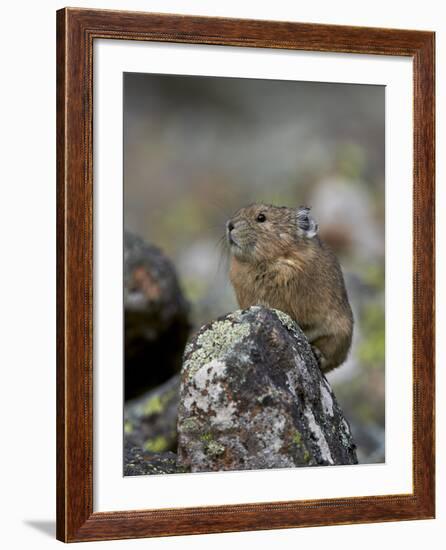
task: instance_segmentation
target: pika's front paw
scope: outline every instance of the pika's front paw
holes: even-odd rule
[[[327,364],[327,361],[320,350],[316,347],[315,346],[311,346],[314,356],[319,366],[323,371]]]

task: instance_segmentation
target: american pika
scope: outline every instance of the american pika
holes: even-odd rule
[[[318,226],[307,207],[291,208],[260,204],[254,204],[239,210],[227,223],[226,230],[231,254],[230,267],[230,278],[240,307],[244,309],[254,305],[260,305],[281,310],[293,318],[302,329],[311,345],[322,370],[326,372],[344,363],[351,345],[353,326],[353,317],[347,294],[341,269],[336,256],[318,236]]]

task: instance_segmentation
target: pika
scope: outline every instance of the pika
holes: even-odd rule
[[[353,318],[340,265],[334,253],[318,236],[318,226],[307,207],[291,208],[260,204],[253,204],[238,211],[226,224],[226,235],[230,250],[230,278],[240,308],[244,309],[254,305],[261,305],[286,312],[301,327],[311,345],[319,365],[324,372],[330,371],[345,361],[351,345],[353,328]]]

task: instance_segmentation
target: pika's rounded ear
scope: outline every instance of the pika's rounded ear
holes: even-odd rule
[[[302,237],[308,238],[312,238],[316,236],[318,232],[318,225],[314,219],[310,214],[310,208],[301,206],[296,210],[296,219],[298,235]]]

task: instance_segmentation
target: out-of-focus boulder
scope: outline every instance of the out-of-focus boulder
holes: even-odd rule
[[[124,233],[124,289],[125,337],[125,398],[129,399],[166,381],[181,369],[181,359],[190,329],[189,314],[189,306],[182,293],[174,266],[170,260],[156,247],[128,232]]]
[[[179,375],[175,375],[162,385],[149,391],[142,396],[126,402],[124,409],[124,435],[127,442],[132,446],[139,447],[147,451],[155,452],[176,451],[177,443],[177,418],[180,380]]]
[[[163,474],[180,473],[186,471],[181,467],[176,464],[176,455],[172,452],[164,452],[154,453],[145,451],[137,447],[127,445],[124,449],[124,476],[151,475]]]

